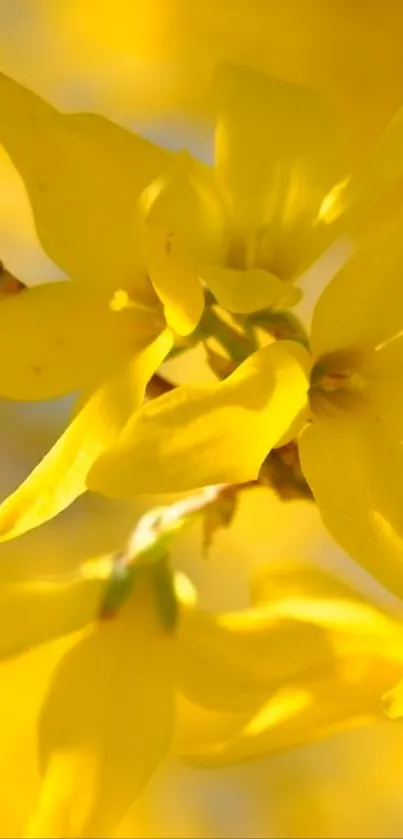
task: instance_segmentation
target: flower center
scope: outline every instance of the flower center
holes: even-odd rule
[[[309,396],[312,412],[318,416],[332,416],[368,413],[370,406],[370,399],[368,389],[368,383],[369,357],[367,353],[357,348],[347,348],[349,349],[335,351],[324,355],[317,360],[312,369]]]

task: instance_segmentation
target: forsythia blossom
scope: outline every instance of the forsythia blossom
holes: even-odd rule
[[[253,354],[225,382],[206,388],[180,388],[144,406],[128,424],[117,444],[95,464],[88,480],[91,487],[124,497],[140,490],[181,490],[213,482],[244,481],[256,478],[265,455],[292,423],[298,440],[302,469],[331,533],[350,554],[396,592],[403,593],[401,567],[403,547],[402,516],[402,420],[401,416],[403,301],[401,289],[402,253],[399,218],[374,242],[361,250],[328,285],[315,308],[311,334],[312,357],[300,345],[285,341],[275,342]],[[160,434],[161,428],[170,429],[167,435]]]
[[[215,393],[193,395],[185,390],[137,415],[147,382],[172,347],[173,332],[185,335],[195,329],[203,309],[203,285],[209,286],[224,307],[239,313],[282,302],[285,281],[292,279],[325,247],[341,226],[326,223],[325,217],[350,218],[367,199],[369,204],[399,173],[400,158],[388,166],[382,179],[382,143],[363,172],[347,180],[344,159],[324,103],[307,92],[237,68],[220,73],[217,86],[216,169],[193,165],[184,190],[176,189],[174,156],[102,118],[90,114],[63,115],[11,79],[0,77],[0,138],[26,183],[39,235],[45,250],[71,279],[28,290],[5,302],[0,311],[0,339],[8,360],[0,377],[0,392],[6,397],[40,399],[82,389],[79,409],[68,430],[20,489],[0,507],[0,538],[15,536],[55,515],[86,489],[88,472],[100,456],[117,443],[119,453],[126,447],[132,463],[123,455],[130,477],[117,490],[114,470],[104,478],[105,464],[117,461],[113,454],[91,473],[89,487],[117,495],[146,490],[178,489],[185,481],[172,473],[167,458],[183,454],[194,442],[194,458],[202,451],[207,475],[187,467],[186,486],[210,483],[207,464],[215,459],[209,438],[213,415],[208,415],[216,400],[224,410],[222,428],[234,420],[247,460],[246,437],[254,462],[247,472],[256,475],[256,465],[284,434],[305,400],[300,348],[273,346],[252,359]],[[181,399],[183,415],[172,414],[176,433],[166,432],[167,413]],[[144,447],[142,430],[149,409],[154,415]],[[228,417],[227,397],[238,405],[238,416]],[[167,201],[163,184],[167,171],[173,182]],[[154,448],[154,432],[165,454],[159,459]],[[400,134],[399,119],[391,133],[393,146]],[[344,176],[344,188],[334,196],[334,187]],[[231,476],[246,473],[234,462]],[[212,437],[221,445],[222,435],[217,426]],[[232,459],[229,437],[222,449]],[[180,451],[174,451],[178,433],[182,436]],[[218,461],[212,471],[226,476]],[[254,421],[241,432],[238,422]],[[137,461],[136,448],[143,453],[141,464]],[[251,393],[256,382],[259,400]]]
[[[393,686],[403,667],[402,631],[398,623],[337,578],[310,565],[295,562],[269,568],[255,586],[255,607],[234,613],[208,613],[198,608],[188,582],[177,575],[178,618],[167,627],[155,596],[159,562],[136,567],[120,605],[103,617],[105,594],[123,558],[103,557],[83,564],[72,579],[58,582],[3,583],[0,592],[2,633],[0,644],[0,675],[9,658],[19,654],[19,669],[40,680],[40,658],[55,644],[52,672],[43,686],[36,735],[41,770],[37,786],[19,784],[19,835],[75,837],[111,836],[140,791],[168,753],[173,752],[194,763],[206,765],[244,760],[331,734],[346,727],[368,723],[383,715],[379,696]],[[216,717],[216,740],[201,736],[189,722],[189,702],[197,719],[197,708]],[[20,701],[20,715],[29,715],[31,697],[29,690]]]
[[[208,531],[232,522],[238,491],[265,481],[276,488],[272,459],[279,456],[277,481],[289,455],[288,480],[316,501],[329,532],[348,553],[393,592],[403,595],[403,305],[400,188],[403,165],[401,112],[359,171],[351,172],[326,104],[313,93],[243,69],[225,67],[218,75],[214,93],[216,116],[214,166],[204,165],[185,153],[173,154],[93,114],[64,115],[11,79],[0,75],[0,140],[25,182],[42,246],[68,278],[28,289],[17,281],[0,299],[1,396],[18,400],[42,400],[78,391],[78,402],[66,431],[24,483],[0,505],[0,540],[17,536],[56,515],[87,489],[116,498],[206,488],[200,496],[152,513],[153,528],[139,528],[127,551],[80,566],[68,580],[3,584],[0,588],[0,657],[34,656],[48,643],[64,639],[42,701],[38,729],[40,784],[22,808],[24,836],[86,837],[112,834],[165,755],[173,752],[200,766],[234,762],[306,742],[383,715],[382,695],[390,716],[401,716],[402,621],[328,573],[294,563],[267,570],[255,585],[250,608],[232,613],[206,612],[167,561],[171,536],[191,517],[216,501]],[[287,310],[302,294],[295,283],[341,233],[348,233],[356,250],[318,298],[309,335]],[[214,339],[226,356],[216,353],[217,382],[208,386],[176,386],[158,373],[163,360],[200,342],[210,351]],[[217,716],[216,736],[207,743],[195,738],[182,711],[186,703]],[[165,392],[153,398],[152,383]]]

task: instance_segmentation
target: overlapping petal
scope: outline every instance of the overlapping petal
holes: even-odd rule
[[[264,573],[263,601],[255,610],[253,620],[247,612],[216,617],[217,626],[233,635],[232,656],[230,644],[226,656],[222,655],[222,639],[218,638],[211,661],[221,656],[222,662],[211,682],[222,699],[222,686],[226,679],[235,694],[237,690],[228,677],[229,667],[235,659],[244,680],[253,673],[257,685],[260,681],[260,701],[247,716],[232,719],[227,729],[210,736],[205,743],[185,729],[178,741],[178,747],[187,762],[201,766],[216,766],[246,761],[322,738],[347,727],[368,723],[381,715],[380,696],[401,669],[403,657],[402,635],[397,622],[363,600],[360,595],[342,581],[324,571],[296,562],[281,570],[268,566]],[[189,697],[207,694],[208,688],[200,675],[198,690]],[[228,711],[228,706],[211,704],[212,688],[209,688],[207,707]],[[243,665],[246,639],[249,645],[247,667]],[[247,704],[240,704],[230,709],[247,712]],[[209,650],[209,632],[207,627],[204,645]],[[198,646],[196,642],[194,666],[197,662]],[[267,588],[272,578],[273,589]],[[210,673],[207,662],[204,672]]]
[[[391,338],[401,331],[403,322],[403,287],[400,279],[403,268],[403,249],[401,245],[401,230],[403,215],[397,212],[379,232],[366,241],[323,291],[315,308],[312,324],[311,341],[312,352],[317,356],[334,350],[351,348],[370,349]]]
[[[285,279],[294,273],[299,261],[295,249],[300,250],[326,193],[343,173],[340,151],[332,121],[321,98],[310,92],[241,67],[226,67],[217,75],[217,98],[216,161],[218,182],[228,201],[240,228],[248,233],[259,231],[265,226],[268,230],[264,244],[265,265]]]
[[[36,580],[25,582],[2,582],[0,590],[0,659],[11,657],[57,637],[66,636],[94,621],[99,615],[102,598],[106,587],[104,570],[110,567],[110,560],[106,557],[85,564],[80,572],[66,579],[42,581]]]
[[[289,288],[272,273],[260,269],[238,270],[216,266],[206,266],[199,269],[199,275],[213,293],[220,306],[233,313],[250,313],[282,303],[286,296]]]
[[[154,288],[163,304],[166,321],[178,335],[187,335],[193,331],[197,325],[203,312],[204,302],[204,294],[196,270],[189,257],[185,254],[175,236],[155,233],[149,233],[148,238],[147,265]]]
[[[76,635],[76,642],[63,658],[54,673],[42,710],[40,728],[40,751],[43,780],[38,805],[24,834],[30,837],[40,836],[91,837],[97,835],[110,835],[168,751],[172,734],[174,709],[173,696],[172,640],[162,632],[149,597],[138,596],[129,599],[116,619]]]
[[[403,449],[400,443],[394,441],[379,420],[361,417],[357,418],[317,419],[302,432],[299,445],[302,469],[318,504],[326,527],[339,545],[390,590],[402,597],[403,591],[403,521],[402,517],[403,493],[402,473],[403,467]]]
[[[346,227],[352,233],[360,235],[372,228],[376,230],[376,225],[382,224],[396,207],[401,208],[402,204],[401,195],[403,172],[403,109],[400,108],[373,147],[350,177],[336,187],[325,200],[320,213],[326,224],[338,220],[341,229]]]
[[[113,444],[131,415],[141,404],[147,382],[172,347],[172,334],[166,330],[148,347],[109,379],[94,392],[53,447],[28,477],[0,506],[0,540],[9,539],[37,526],[58,514],[87,489],[87,475],[94,461]]]
[[[199,611],[190,612],[179,629],[178,644],[178,687],[187,698],[199,705],[208,709],[229,712],[242,712],[254,710],[262,703],[267,695],[279,689],[282,684],[304,677],[305,672],[325,671],[330,676],[333,671],[332,650],[323,631],[307,620],[298,622],[287,615],[276,614],[276,609],[262,607],[232,613],[212,615]]]
[[[93,466],[87,483],[90,489],[119,497],[130,496],[138,492],[178,491],[216,483],[244,481],[255,478],[266,455],[288,428],[306,402],[308,355],[301,345],[284,341],[272,344],[251,356],[225,382],[206,388],[181,387],[145,405],[130,421],[116,444]]]
[[[284,688],[269,699],[232,737],[211,743],[194,751],[186,751],[182,754],[185,761],[195,766],[214,767],[243,763],[280,751],[322,739],[344,729],[373,722],[379,717],[376,707],[376,700],[372,696],[372,706],[369,711],[365,712],[368,702],[366,691],[352,687],[346,694],[336,683],[325,683],[311,684],[309,688],[296,686]],[[377,697],[379,705],[379,691]]]
[[[136,317],[135,310],[111,311],[107,294],[95,289],[88,289],[74,282],[59,282],[40,285],[25,290],[2,301],[0,308],[0,351],[3,361],[0,371],[0,392],[2,396],[13,399],[36,400],[51,398],[83,388],[93,387],[98,381],[108,377],[119,364],[124,365],[132,353],[143,348],[150,339],[151,330],[145,318]]]
[[[47,254],[73,279],[115,286],[117,276],[121,287],[131,287],[139,262],[139,254],[135,215],[136,202],[142,189],[166,167],[169,155],[158,147],[99,116],[88,114],[65,115],[59,112],[28,89],[2,74],[0,78],[0,140],[25,182],[33,209],[39,238]]]

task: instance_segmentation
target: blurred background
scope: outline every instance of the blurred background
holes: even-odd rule
[[[324,91],[333,101],[352,161],[359,162],[403,101],[403,4],[393,0],[304,0],[283,0],[282,4],[265,0],[205,0],[201,4],[183,0],[0,0],[0,69],[66,110],[94,110],[174,148],[187,147],[207,161],[211,155],[212,141],[208,96],[208,85],[218,61],[228,58]],[[381,723],[242,767],[212,771],[194,770],[167,760],[121,826],[119,836],[158,837],[403,837],[401,793],[403,777],[403,728]],[[298,558],[338,568],[355,578],[358,572],[327,536],[314,506],[306,501],[280,502],[271,491],[260,489],[243,496],[233,527],[218,532],[208,558],[202,557],[200,525],[196,525],[176,540],[173,562],[196,582],[202,605],[210,609],[238,609],[248,604],[251,573],[268,562]],[[134,503],[117,503],[95,496],[83,498],[51,523],[0,548],[0,580],[61,574],[87,558],[121,547],[138,518],[156,499],[141,498]],[[34,405],[0,402],[0,492],[3,498],[16,487],[45,453],[66,425],[73,400],[67,399]],[[58,276],[58,271],[40,249],[23,185],[4,152],[0,151],[0,256],[9,269],[28,285]],[[7,715],[7,697],[22,671],[19,660],[1,668],[2,728],[11,727],[4,740],[0,761],[18,785],[20,768],[33,736],[33,717]],[[174,381],[206,381],[210,375],[198,351],[170,364]],[[17,816],[12,804],[0,796],[0,835],[10,835]],[[34,704],[40,702],[42,672],[39,666],[29,690]],[[372,584],[362,575],[359,583],[370,592]],[[311,277],[310,300],[315,282]]]

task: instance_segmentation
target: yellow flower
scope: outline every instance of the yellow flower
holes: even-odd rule
[[[203,166],[184,155],[181,168],[176,164],[169,176],[161,177],[146,190],[146,212],[163,227],[177,231],[188,241],[201,281],[208,286],[224,309],[237,313],[246,313],[272,306],[296,302],[299,292],[283,285],[284,281],[295,279],[320,251],[326,242],[323,238],[324,226],[318,224],[319,211],[326,196],[345,174],[345,163],[337,133],[326,103],[314,93],[238,67],[225,67],[218,73],[213,89],[216,114],[214,167]],[[200,206],[198,229],[189,229],[189,212],[191,200]]]
[[[120,497],[142,491],[185,489],[211,483],[244,481],[256,478],[265,456],[291,424],[291,435],[298,436],[302,470],[319,506],[327,528],[339,544],[390,589],[403,594],[402,556],[403,552],[402,506],[403,422],[401,405],[403,328],[401,217],[397,217],[370,243],[362,247],[323,292],[314,311],[311,335],[312,361],[298,345],[282,340],[255,353],[221,384],[207,388],[180,388],[146,406],[128,423],[117,444],[94,465],[89,476],[89,487]],[[303,369],[312,364],[307,388]],[[160,434],[161,427],[170,431],[165,436]]]
[[[0,139],[23,177],[33,209],[39,237],[49,256],[72,278],[67,281],[40,285],[2,301],[0,316],[0,342],[3,359],[0,387],[1,396],[14,399],[47,399],[77,390],[82,392],[72,423],[20,491],[17,507],[12,499],[4,508],[4,533],[12,536],[58,513],[85,490],[86,473],[95,458],[112,443],[133,411],[142,403],[146,384],[172,347],[173,336],[165,321],[179,332],[190,332],[200,316],[203,304],[202,289],[179,314],[172,306],[168,314],[154,289],[144,257],[141,227],[137,209],[138,198],[147,183],[169,164],[168,153],[102,118],[89,114],[65,116],[18,84],[4,76],[0,77]],[[165,263],[160,259],[160,272],[170,263],[167,255]]]
[[[86,474],[93,461],[109,446],[141,403],[145,385],[170,348],[172,338],[164,328],[162,305],[167,322],[177,333],[187,334],[196,326],[203,307],[203,286],[187,256],[215,256],[216,267],[206,267],[204,276],[222,304],[235,311],[248,311],[278,302],[284,295],[284,285],[274,271],[284,275],[282,248],[306,235],[323,197],[339,172],[327,159],[331,133],[320,103],[306,93],[236,71],[225,74],[219,110],[216,171],[211,171],[181,155],[177,160],[156,146],[95,115],[63,115],[22,86],[4,76],[0,76],[0,138],[26,184],[40,239],[49,256],[72,278],[67,282],[42,285],[6,301],[0,311],[0,342],[8,362],[0,376],[0,394],[9,398],[44,399],[82,388],[80,409],[65,434],[20,489],[1,506],[0,538],[10,538],[58,513],[85,489]],[[239,184],[238,167],[244,167],[246,154],[255,161],[249,177]],[[273,443],[288,428],[287,412],[281,422],[274,420]],[[251,102],[251,130],[246,132],[244,122],[248,98]],[[236,266],[252,270],[233,270],[231,253]],[[272,119],[277,127],[270,142]],[[291,136],[289,107],[294,127]],[[276,360],[276,349],[268,355]]]
[[[353,727],[368,725],[383,717],[381,698],[384,686],[393,684],[394,674],[399,672],[403,654],[401,624],[344,581],[317,567],[297,562],[287,562],[263,569],[254,585],[255,608],[248,613],[236,613],[212,617],[216,632],[215,650],[220,648],[220,632],[231,627],[235,636],[249,625],[249,633],[256,632],[256,649],[260,652],[255,667],[261,669],[260,699],[251,713],[246,712],[220,737],[217,728],[204,741],[197,729],[197,720],[185,715],[180,723],[175,747],[185,760],[196,766],[217,766],[242,762],[324,738]],[[243,694],[238,687],[241,708]],[[265,673],[267,678],[266,694],[264,690]]]
[[[284,281],[295,278],[340,229],[340,219],[350,219],[396,182],[400,173],[400,116],[365,168],[335,193],[333,187],[344,173],[340,147],[323,103],[313,94],[240,68],[225,68],[217,79],[216,167],[212,170],[179,154],[178,158],[96,115],[63,115],[8,77],[0,76],[0,138],[26,183],[40,239],[48,254],[73,278],[67,282],[43,285],[4,301],[0,311],[0,342],[8,361],[0,376],[0,394],[15,398],[44,398],[82,387],[84,404],[61,439],[24,484],[0,507],[0,539],[10,538],[55,515],[85,490],[89,468],[101,457],[90,477],[89,488],[123,496],[136,491],[167,491],[255,476],[268,450],[293,433],[292,421],[306,406],[308,355],[296,344],[271,345],[248,360],[221,386],[207,390],[180,390],[137,414],[147,381],[171,348],[172,336],[164,321],[177,333],[188,335],[197,324],[203,309],[203,283],[208,285],[224,308],[243,313],[284,301]],[[122,468],[103,477],[104,466],[113,462],[123,453]],[[329,212],[339,223],[329,225]],[[385,165],[385,146],[391,153]],[[204,456],[210,438],[209,457]]]
[[[403,665],[402,633],[396,621],[334,576],[298,562],[271,568],[255,585],[255,607],[240,612],[217,614],[200,611],[178,575],[179,612],[176,621],[164,620],[156,584],[162,565],[133,566],[134,577],[124,578],[122,558],[101,557],[83,564],[68,580],[1,583],[0,711],[16,719],[25,732],[23,761],[19,765],[19,784],[7,770],[16,763],[17,737],[7,743],[0,820],[10,835],[74,837],[111,836],[156,768],[171,749],[199,762],[236,762],[323,736],[335,728],[365,723],[381,712],[379,696],[395,682]],[[211,744],[211,733],[199,729],[197,711],[213,721],[218,744]],[[188,725],[190,706],[196,714],[196,730]],[[113,602],[120,585],[129,587]],[[33,679],[34,692],[24,688]],[[106,618],[105,604],[113,607]]]

